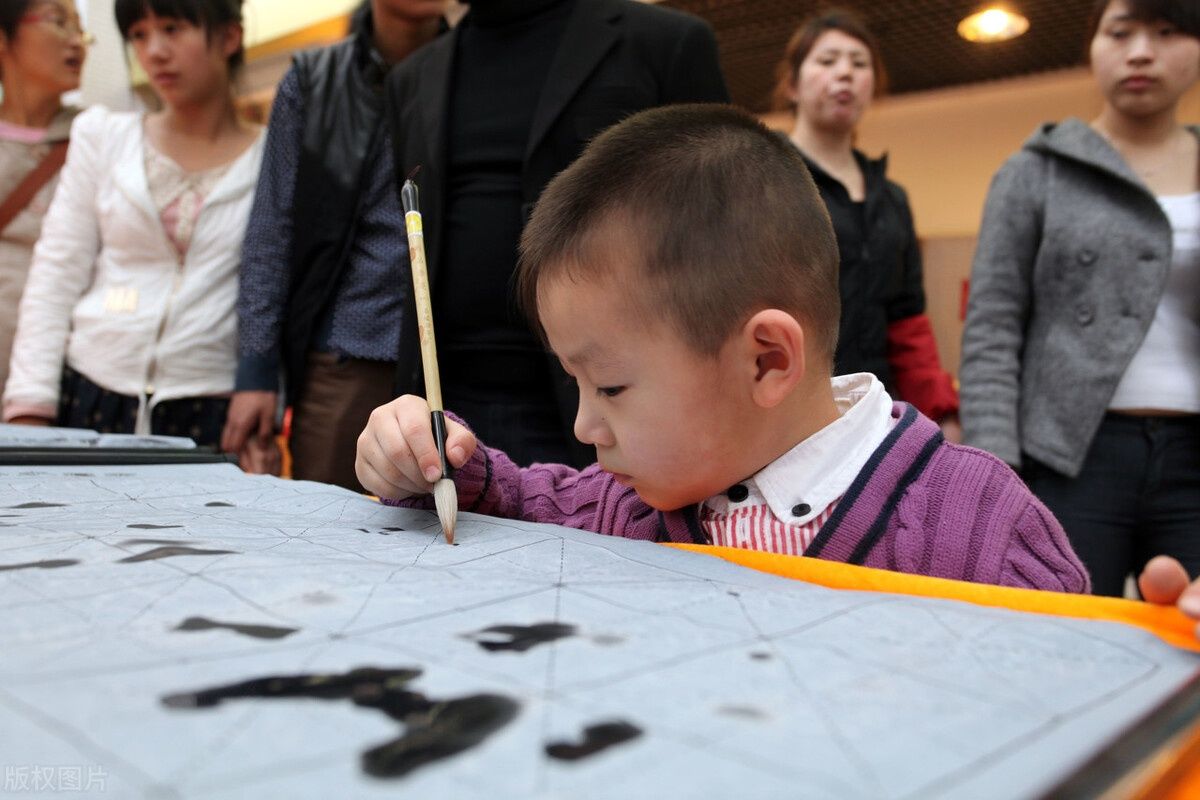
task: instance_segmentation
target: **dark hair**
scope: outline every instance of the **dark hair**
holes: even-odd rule
[[[822,35],[829,31],[839,31],[862,42],[870,53],[875,82],[875,95],[881,95],[886,91],[888,78],[880,53],[878,42],[862,20],[852,12],[842,9],[828,9],[806,18],[792,35],[776,68],[776,83],[773,92],[772,105],[776,110],[795,109],[796,104],[789,98],[789,91],[800,67]]]
[[[734,330],[756,311],[775,307],[793,314],[832,361],[839,325],[838,251],[828,212],[796,147],[742,111],[722,105],[674,105],[640,112],[597,136],[572,165],[555,177],[542,194],[521,237],[517,284],[518,300],[543,340],[546,335],[537,317],[538,286],[548,278],[594,279],[612,276],[615,266],[610,235],[615,230],[627,231],[639,254],[630,265],[637,273],[629,291],[631,302],[648,314],[666,320],[696,352],[715,355]]]
[[[34,0],[3,0],[0,4],[0,29],[10,41],[15,37],[22,18]]]
[[[217,28],[230,24],[242,25],[242,0],[115,0],[115,14],[117,26],[123,39],[128,40],[130,28],[151,13],[157,16],[182,19],[200,27],[210,34]],[[244,45],[229,57],[228,62],[231,74],[239,69],[244,61]]]
[[[1140,22],[1167,21],[1185,34],[1200,39],[1200,4],[1195,0],[1123,0],[1128,8],[1131,17]],[[1095,0],[1089,24],[1085,47],[1090,49],[1090,43],[1098,33],[1101,20],[1106,10],[1116,0]]]

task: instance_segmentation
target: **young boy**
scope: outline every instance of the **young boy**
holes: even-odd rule
[[[1003,462],[983,452],[946,443],[935,424],[904,403],[893,403],[877,379],[867,374],[830,378],[839,316],[837,248],[827,213],[797,150],[747,115],[724,106],[673,106],[636,114],[596,138],[578,160],[547,186],[524,232],[518,279],[520,299],[581,391],[575,435],[596,448],[598,463],[580,472],[557,464],[519,469],[502,453],[478,443],[466,427],[450,422],[447,446],[462,509],[640,539],[697,542],[793,553],[893,570],[980,582],[1075,592],[1087,591],[1088,577],[1054,518]],[[425,400],[408,395],[375,410],[358,442],[357,475],[366,488],[392,503],[428,493],[439,469]]]

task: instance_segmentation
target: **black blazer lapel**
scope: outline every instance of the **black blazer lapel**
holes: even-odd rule
[[[454,29],[444,34],[442,38],[429,45],[431,51],[421,66],[418,91],[418,109],[421,119],[421,133],[425,138],[425,149],[430,155],[435,164],[439,166],[445,152],[445,122],[454,56],[456,50],[458,31]]]
[[[421,147],[403,147],[408,152],[423,152],[429,160],[419,165],[424,168],[417,182],[421,189],[423,215],[434,215],[435,224],[426,223],[427,262],[430,282],[434,281],[437,273],[441,226],[440,221],[444,213],[446,184],[447,117],[453,66],[459,32],[457,28],[446,33],[439,39],[427,46],[433,48],[419,70],[418,104],[415,110],[420,115],[420,125],[402,125],[402,129],[417,132],[425,139]],[[397,171],[403,170],[407,172],[419,164],[397,165]]]
[[[525,153],[526,163],[552,125],[619,37],[617,22],[623,14],[619,4],[605,0],[580,0],[570,18],[550,68],[549,76],[543,89],[534,114]]]

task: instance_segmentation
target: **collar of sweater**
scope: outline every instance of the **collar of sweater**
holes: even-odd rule
[[[804,555],[853,563],[863,563],[875,539],[894,510],[894,504],[910,483],[919,477],[927,461],[944,440],[938,426],[907,403],[895,402],[891,412],[897,422],[885,439],[875,450],[840,501],[833,514],[807,549]],[[696,506],[659,515],[659,541],[689,542],[703,544],[708,542],[700,524]]]

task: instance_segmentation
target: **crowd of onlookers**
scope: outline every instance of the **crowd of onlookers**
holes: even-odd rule
[[[239,119],[232,90],[244,57],[241,0],[114,0],[117,27],[148,80],[159,107],[144,114],[64,107],[62,95],[78,88],[89,39],[70,0],[10,0],[0,7],[0,375],[5,422],[180,435],[236,455],[246,471],[280,473],[277,435],[287,406],[293,476],[386,494],[363,476],[358,440],[374,410],[421,389],[419,348],[398,184],[418,165],[445,406],[515,464],[552,463],[582,468],[596,460],[597,443],[580,434],[588,399],[516,301],[514,278],[538,197],[598,134],[639,111],[672,104],[728,103],[712,28],[692,15],[630,0],[487,0],[447,29],[444,0],[368,0],[353,15],[350,35],[340,43],[298,54],[279,85],[266,130]],[[1193,578],[1200,570],[1200,130],[1177,119],[1180,100],[1200,79],[1200,7],[1187,0],[1097,0],[1085,45],[1103,109],[1095,119],[1046,123],[998,171],[988,196],[975,255],[958,384],[941,365],[927,315],[919,241],[905,190],[887,177],[885,163],[854,148],[857,125],[887,81],[877,41],[855,15],[834,9],[813,15],[793,34],[780,61],[776,96],[795,122],[778,140],[802,159],[831,222],[838,260],[832,373],[873,375],[884,397],[906,402],[937,424],[944,439],[987,450],[1011,466],[1063,526],[1099,594],[1116,594],[1157,553],[1175,557]],[[820,526],[837,516],[838,496],[796,515],[807,527],[785,552],[821,547]],[[707,542],[722,539],[717,525],[701,519]]]

